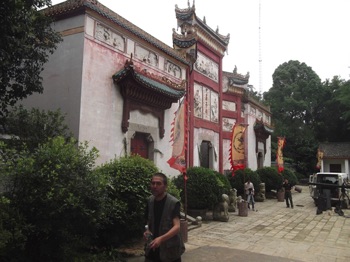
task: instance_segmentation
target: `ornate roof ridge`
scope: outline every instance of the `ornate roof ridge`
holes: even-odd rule
[[[202,21],[196,14],[195,9],[195,4],[193,0],[193,3],[192,8],[189,3],[188,1],[188,7],[184,9],[180,9],[177,4],[176,6],[175,4],[175,10],[176,18],[181,21],[186,22],[190,20],[192,20],[191,24],[195,25],[193,23],[194,20],[196,22],[197,26],[201,27],[205,30],[211,33],[213,37],[217,39],[223,45],[224,45],[226,48],[229,43],[230,38],[230,34],[229,33],[225,36],[219,33],[219,29],[217,26],[217,30],[213,30],[211,27],[206,24],[205,17]]]
[[[105,17],[111,21],[131,32],[142,39],[151,44],[162,50],[167,54],[172,57],[188,65],[191,63],[181,55],[181,53],[169,46],[135,25],[128,20],[118,14],[102,4],[96,0],[68,0],[66,1],[52,6],[42,10],[47,16],[55,17],[59,17],[64,15],[68,15],[73,12],[82,11],[86,8],[90,9]]]
[[[219,33],[219,27],[214,31],[210,26],[206,24],[206,21],[202,20],[196,15],[195,16],[195,17],[197,21],[203,27],[207,30],[211,32],[214,35],[227,46],[229,43],[230,37],[230,33],[229,33],[225,36]]]
[[[195,13],[195,5],[194,1],[192,6],[191,8],[190,4],[188,0],[188,7],[186,8],[182,8],[184,9],[179,8],[177,4],[175,6],[175,12],[177,13],[190,14],[188,13],[192,14]]]
[[[246,75],[245,75],[238,73],[237,72],[237,68],[235,65],[235,69],[232,71],[234,72],[222,71],[223,75],[228,76],[226,77],[231,77],[242,80],[249,81],[250,75],[248,71]]]

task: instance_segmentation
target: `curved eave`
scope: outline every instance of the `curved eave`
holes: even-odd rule
[[[82,13],[86,12],[86,8],[91,10],[106,18],[114,23],[132,33],[136,36],[142,39],[152,45],[161,50],[168,55],[178,60],[187,65],[191,63],[178,54],[178,52],[165,44],[144,31],[108,8],[95,0],[79,0],[77,1],[67,1],[42,10],[47,16],[53,17],[57,19],[61,17]]]
[[[155,92],[172,99],[177,100],[184,96],[185,92],[184,90],[176,90],[169,87],[168,86],[154,80],[145,76],[134,71],[132,67],[126,67],[115,74],[113,75],[113,79],[117,84],[120,80],[121,81],[127,77],[132,77],[134,81],[147,88],[151,91]]]
[[[196,44],[197,40],[194,38],[190,40],[177,39],[173,38],[173,44],[178,47],[183,48],[187,48],[192,46]]]
[[[270,127],[269,127],[263,123],[259,122],[260,123],[255,123],[254,128],[255,131],[259,131],[265,133],[267,135],[271,135],[273,133],[273,129]]]
[[[244,85],[248,84],[249,80],[245,79],[232,78],[228,78],[230,86],[231,85]]]
[[[185,9],[180,9],[176,4],[175,7],[175,11],[176,17],[177,19],[185,21],[192,20],[192,18],[195,13],[195,6],[189,7]]]

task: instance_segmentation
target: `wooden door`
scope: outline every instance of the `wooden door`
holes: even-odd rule
[[[144,133],[139,133],[137,131],[133,139],[131,139],[131,154],[137,154],[146,159],[148,159],[148,143],[146,139],[146,134]]]

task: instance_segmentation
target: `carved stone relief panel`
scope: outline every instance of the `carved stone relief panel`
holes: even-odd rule
[[[236,104],[235,102],[227,101],[223,100],[222,107],[223,111],[224,110],[235,112],[236,110]]]
[[[178,78],[181,78],[181,72],[182,74],[181,68],[168,60],[166,60],[164,67],[165,67],[165,71],[168,73],[173,75],[174,76]]]
[[[214,122],[218,123],[218,110],[219,112],[218,103],[218,94],[214,92],[211,92],[211,121]]]
[[[197,71],[211,79],[216,82],[218,82],[219,68],[218,64],[213,61],[202,54],[203,53],[198,52],[198,55],[197,60],[194,67],[196,71]]]
[[[135,46],[135,57],[153,66],[158,66],[159,60],[159,58],[157,54],[149,50],[148,50],[137,44]]]
[[[202,86],[196,83],[194,83],[194,115],[199,118],[218,123],[219,121],[219,100],[218,93],[210,90],[209,88],[205,87]]]
[[[222,125],[223,131],[230,132],[232,132],[233,127],[235,124],[236,123],[236,119],[229,118],[223,117],[223,120]]]
[[[199,118],[202,118],[203,98],[202,100],[202,86],[199,85],[195,83],[194,86],[194,115]]]
[[[211,121],[210,120],[210,113],[211,103],[210,98],[211,98],[210,94],[210,90],[208,88],[204,87],[203,88],[203,119]]]
[[[103,25],[99,23],[96,23],[95,34],[95,38],[121,51],[125,52],[125,48],[126,44],[125,45],[126,40],[125,38]]]

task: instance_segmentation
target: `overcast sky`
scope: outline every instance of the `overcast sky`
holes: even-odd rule
[[[207,25],[214,30],[219,26],[219,33],[223,35],[230,34],[230,41],[228,51],[223,60],[223,70],[231,72],[237,65],[237,71],[242,74],[250,73],[250,79],[249,84],[253,85],[257,91],[267,92],[272,85],[272,74],[279,65],[290,60],[297,60],[305,63],[313,69],[322,81],[338,76],[349,81],[350,69],[350,0],[195,0],[196,14],[202,20],[205,15]],[[188,0],[98,0],[104,5],[166,44],[172,47],[172,29],[177,27],[175,13],[175,4],[180,8],[187,8]],[[52,0],[53,5],[64,0]],[[189,0],[191,7],[194,0]]]

